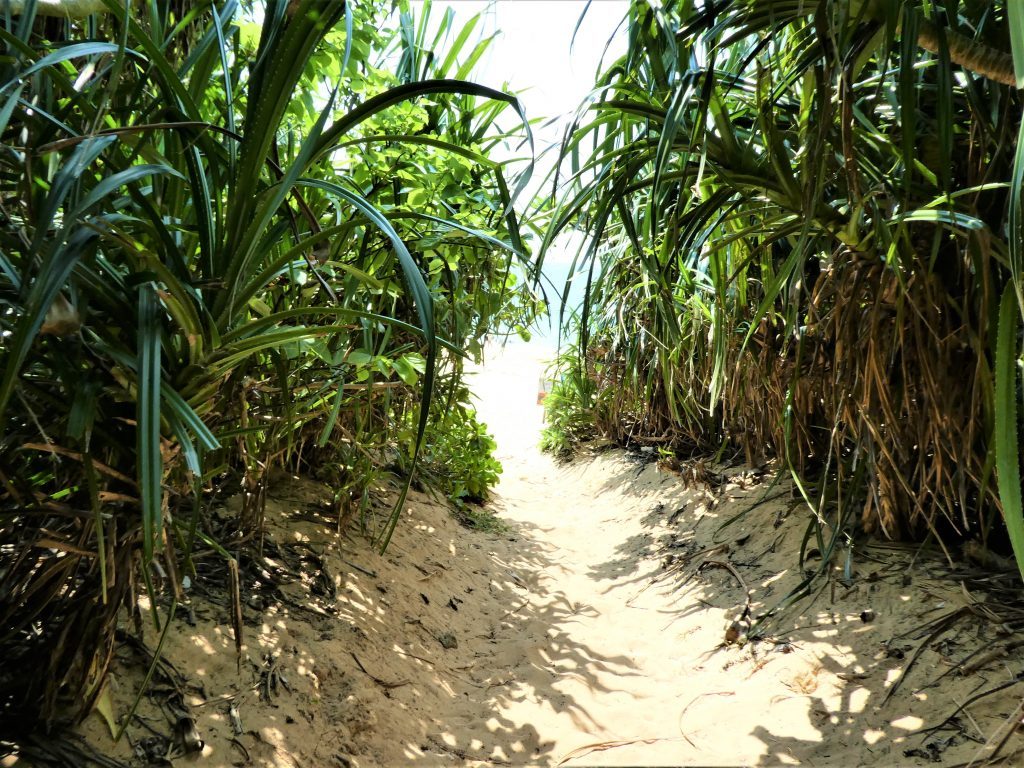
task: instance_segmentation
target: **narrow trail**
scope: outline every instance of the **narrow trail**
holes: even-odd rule
[[[455,740],[479,744],[475,754],[517,762],[531,752],[533,760],[577,765],[776,764],[839,765],[970,760],[979,746],[953,736],[926,748],[927,737],[912,732],[949,714],[949,701],[966,699],[968,692],[912,693],[910,687],[882,710],[882,697],[899,677],[904,653],[896,638],[914,626],[917,613],[935,617],[958,604],[955,584],[934,583],[916,593],[903,582],[873,574],[870,582],[819,593],[792,617],[785,642],[726,645],[727,630],[742,613],[748,587],[755,609],[777,601],[799,577],[794,568],[805,521],[781,491],[743,468],[727,473],[716,492],[686,487],[676,475],[640,458],[615,452],[563,467],[535,448],[543,414],[533,400],[542,368],[522,347],[498,354],[476,378],[481,417],[495,433],[504,470],[493,504],[520,535],[507,553],[524,596],[515,622],[504,622],[483,662],[505,694],[484,699],[493,712],[485,732],[471,717]],[[920,684],[942,672],[949,660],[932,653],[919,661]],[[537,733],[537,744],[502,743],[502,732],[520,733],[524,723]],[[758,511],[723,529],[722,523],[754,505]],[[903,561],[877,561],[879,573]],[[487,734],[493,737],[495,751],[487,755]]]
[[[645,762],[679,758],[685,743],[669,709],[686,674],[678,654],[665,647],[666,624],[672,623],[669,613],[655,606],[627,608],[626,603],[654,573],[658,561],[646,558],[654,538],[642,520],[671,500],[663,487],[673,482],[667,475],[652,489],[647,482],[637,496],[628,492],[645,468],[620,460],[563,468],[536,449],[543,411],[533,401],[542,369],[526,350],[511,350],[491,361],[473,384],[481,397],[480,416],[495,433],[504,472],[493,501],[503,519],[529,534],[536,556],[519,575],[526,585],[533,611],[515,630],[524,646],[497,655],[515,663],[508,677],[516,679],[520,695],[511,697],[502,709],[509,720],[532,722],[553,740],[542,745],[551,756],[561,758],[575,748],[646,738],[660,741],[638,745]],[[637,748],[617,747],[615,759],[636,763]]]
[[[466,765],[895,765],[966,764],[999,738],[1019,702],[1013,690],[979,700],[944,725],[979,690],[1013,680],[1019,658],[991,652],[1010,641],[979,619],[979,600],[931,555],[866,542],[858,546],[848,574],[837,571],[781,613],[763,642],[745,642],[744,605],[754,617],[781,602],[804,578],[796,566],[808,519],[784,485],[743,466],[702,467],[695,484],[661,468],[646,455],[611,451],[562,466],[535,449],[543,415],[535,401],[542,366],[522,347],[495,357],[475,376],[481,416],[497,436],[504,473],[491,505],[508,527],[498,534],[467,530],[440,499],[413,492],[388,552],[381,555],[359,531],[337,527],[330,488],[308,478],[280,476],[268,491],[263,569],[292,574],[270,592],[242,579],[244,649],[236,661],[228,594],[216,585],[217,562],[167,636],[165,674],[139,707],[139,724],[115,747],[102,717],[90,718],[81,730],[96,749],[137,765],[140,744],[163,755],[168,746],[153,735],[165,716],[167,692],[189,706],[205,744],[198,765],[279,768]],[[109,686],[112,711],[129,711],[144,671],[129,644],[118,651]],[[972,675],[948,674],[966,658],[976,665]],[[808,568],[821,562],[812,540],[805,555]],[[152,649],[160,639],[145,621],[144,640]],[[382,488],[377,508],[385,516],[391,504]],[[1022,748],[1016,735],[1003,754]]]

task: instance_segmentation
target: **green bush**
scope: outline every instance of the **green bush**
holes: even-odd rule
[[[446,416],[435,421],[428,427],[424,440],[421,472],[425,478],[461,509],[468,503],[480,504],[488,500],[490,489],[498,482],[502,469],[501,463],[492,456],[497,446],[486,426],[478,421],[476,411],[464,401],[454,403]]]
[[[596,436],[595,413],[597,398],[597,387],[594,379],[588,375],[576,351],[571,351],[562,355],[554,365],[554,385],[543,401],[546,425],[541,434],[540,449],[562,458],[570,456],[579,444]]]
[[[407,4],[267,0],[257,21],[250,3],[149,1],[143,14],[108,0],[109,11],[82,19],[37,20],[33,1],[21,15],[0,14],[5,54],[0,70],[0,172],[6,183],[0,227],[0,548],[0,720],[85,716],[101,690],[121,609],[144,584],[159,622],[171,598],[150,583],[153,570],[195,578],[194,551],[211,548],[245,563],[247,545],[261,540],[263,506],[270,467],[322,471],[335,463],[341,491],[358,500],[379,463],[396,450],[413,468],[443,380],[450,391],[465,351],[478,347],[484,333],[533,310],[527,282],[512,283],[528,258],[512,203],[529,178],[531,160],[496,163],[489,150],[514,138],[499,120],[528,138],[529,128],[516,98],[468,80],[487,43],[445,16],[432,46],[424,7],[416,19]],[[215,523],[206,509],[212,493],[240,490],[245,501],[237,518]],[[376,531],[379,547],[385,547],[401,512],[401,499]]]

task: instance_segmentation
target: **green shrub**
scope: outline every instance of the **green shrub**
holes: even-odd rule
[[[435,47],[405,2],[390,12],[384,3],[267,0],[257,21],[248,3],[149,2],[143,14],[110,0],[108,13],[53,24],[34,17],[35,2],[22,15],[0,14],[5,54],[0,70],[0,172],[6,183],[0,232],[0,548],[0,721],[83,717],[101,691],[121,610],[144,584],[157,615],[170,600],[149,581],[153,570],[196,577],[192,553],[202,547],[245,560],[248,542],[260,542],[264,493],[271,466],[320,471],[335,463],[342,493],[360,499],[377,463],[395,450],[413,467],[431,414],[437,414],[435,381],[482,338],[515,315],[508,305],[532,306],[526,280],[511,286],[512,273],[528,260],[512,201],[528,180],[531,158],[518,165],[520,184],[488,152],[512,137],[497,122],[509,108],[519,117],[519,138],[530,132],[516,98],[467,80],[487,43],[444,17]],[[215,525],[205,509],[211,492],[240,489],[245,499],[239,516]],[[399,518],[402,499],[376,531],[383,549]]]
[[[490,489],[498,482],[503,467],[493,455],[497,445],[485,425],[478,421],[476,411],[463,400],[453,404],[446,416],[436,420],[428,427],[424,440],[421,473],[426,481],[433,485],[461,509],[468,503],[481,504],[489,498]]]
[[[575,350],[562,355],[554,365],[554,385],[543,401],[546,426],[541,432],[540,449],[562,458],[570,456],[579,444],[596,436],[595,415],[597,396],[597,387],[594,380],[587,373]]]

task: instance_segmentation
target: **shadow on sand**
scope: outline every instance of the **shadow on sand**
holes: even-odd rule
[[[965,763],[1009,733],[999,755],[1014,755],[1023,745],[1004,725],[1018,709],[1022,663],[1014,633],[1024,624],[1009,578],[950,567],[931,552],[857,541],[848,568],[827,569],[804,598],[789,599],[804,575],[796,566],[808,518],[795,507],[788,488],[740,469],[725,470],[715,487],[688,488],[650,464],[611,454],[540,479],[537,494],[549,507],[529,518],[500,497],[493,503],[509,529],[489,534],[466,530],[437,502],[415,493],[388,553],[380,556],[360,535],[340,534],[324,503],[328,490],[310,481],[286,480],[273,487],[268,503],[269,536],[262,556],[244,563],[241,591],[245,646],[237,661],[223,568],[215,557],[201,558],[188,610],[179,611],[165,644],[165,663],[113,756],[181,754],[180,739],[168,729],[169,713],[184,705],[204,738],[205,765],[310,766],[481,764],[548,765],[571,753],[607,764],[912,765]],[[110,692],[114,712],[128,712],[142,676],[129,648],[122,648]],[[589,521],[613,538],[603,555],[584,562],[564,526]],[[638,636],[629,652],[604,638],[607,621],[634,622]],[[586,498],[557,499],[546,490],[561,472],[590,489]],[[84,728],[91,743],[106,748],[105,724],[96,719]],[[151,649],[159,639],[150,625],[143,633]],[[630,723],[616,718],[626,699]],[[624,730],[637,738],[614,740]]]

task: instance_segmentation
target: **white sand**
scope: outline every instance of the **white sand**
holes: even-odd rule
[[[525,346],[492,357],[477,378],[481,415],[497,434],[505,470],[493,505],[511,526],[510,534],[494,535],[465,530],[441,505],[415,493],[388,554],[377,556],[359,536],[336,536],[322,525],[296,520],[327,493],[312,481],[287,481],[273,489],[268,507],[270,534],[280,543],[306,538],[324,555],[339,591],[337,599],[310,596],[311,577],[282,589],[292,602],[247,612],[246,662],[237,674],[224,605],[197,604],[198,627],[181,626],[168,641],[167,657],[206,690],[190,694],[207,747],[198,765],[319,766],[478,765],[929,765],[927,743],[945,765],[970,760],[980,747],[953,728],[928,737],[913,731],[942,721],[980,685],[1004,680],[1014,671],[997,659],[978,677],[945,676],[940,687],[923,688],[967,654],[998,639],[980,632],[977,621],[961,621],[928,641],[899,692],[883,707],[883,698],[926,637],[912,631],[967,604],[959,585],[928,578],[929,564],[919,558],[911,585],[903,585],[909,556],[881,546],[857,553],[853,585],[826,581],[773,627],[774,642],[725,646],[726,629],[742,610],[748,585],[755,615],[775,604],[801,579],[794,569],[807,516],[779,491],[736,467],[718,493],[684,486],[677,476],[614,451],[571,466],[558,466],[534,448],[541,420],[535,391],[543,366]],[[981,740],[996,735],[1018,703],[1011,691],[975,704],[961,720],[963,732]],[[115,711],[126,710],[140,673],[118,667],[113,680]],[[265,653],[290,683],[267,702],[252,687],[269,667]],[[234,737],[224,703],[197,706],[223,694],[235,695],[247,731]],[[86,726],[92,743],[110,745],[97,718]],[[724,529],[721,524],[767,496],[771,499]],[[143,714],[160,722],[160,713],[144,701]],[[875,618],[866,624],[859,615],[870,608]],[[1015,735],[1004,751],[1022,746]]]

